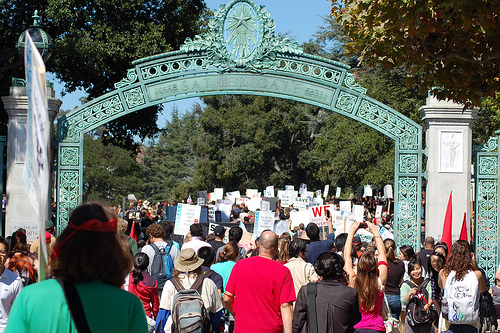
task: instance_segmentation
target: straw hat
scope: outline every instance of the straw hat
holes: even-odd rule
[[[174,265],[175,269],[181,272],[192,271],[199,267],[203,264],[204,260],[198,257],[195,252],[192,248],[187,248],[181,250],[180,254],[175,258]]]

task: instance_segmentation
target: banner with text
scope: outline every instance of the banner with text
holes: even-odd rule
[[[181,235],[186,235],[189,231],[190,225],[194,223],[199,223],[201,212],[201,206],[196,205],[182,204],[179,203],[177,206],[177,210],[175,222],[174,234]]]

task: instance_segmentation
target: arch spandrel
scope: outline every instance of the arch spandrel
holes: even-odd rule
[[[79,107],[59,120],[59,184],[63,189],[58,200],[62,206],[59,212],[60,225],[64,227],[67,222],[61,215],[79,203],[82,183],[83,139],[84,134],[114,119],[150,106],[193,97],[226,94],[262,95],[293,100],[328,109],[361,122],[396,141],[395,191],[398,204],[396,215],[404,231],[396,231],[402,237],[403,243],[418,246],[419,233],[417,223],[421,188],[422,166],[422,130],[420,126],[400,113],[366,95],[366,89],[358,84],[348,65],[304,53],[298,43],[276,35],[274,22],[265,6],[258,6],[250,0],[233,0],[227,5],[221,5],[209,23],[210,30],[202,35],[187,39],[179,50],[134,61],[125,78],[115,84],[114,90]]]

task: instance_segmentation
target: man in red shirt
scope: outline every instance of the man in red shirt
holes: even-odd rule
[[[292,333],[293,303],[296,299],[292,277],[289,269],[274,260],[278,250],[278,236],[271,231],[265,231],[260,235],[259,246],[259,255],[257,256],[238,261],[233,268],[225,290],[224,301],[226,308],[235,316],[235,333],[253,333],[257,332],[268,333]]]

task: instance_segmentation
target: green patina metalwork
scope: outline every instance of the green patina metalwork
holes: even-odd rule
[[[82,188],[83,134],[126,114],[153,105],[194,97],[212,95],[241,94],[271,96],[307,103],[328,109],[361,122],[394,139],[396,147],[395,183],[396,235],[399,245],[407,244],[418,248],[420,243],[420,221],[419,217],[422,173],[422,127],[396,111],[365,95],[366,90],[356,82],[347,65],[304,53],[298,43],[274,34],[275,24],[265,6],[258,6],[250,0],[234,0],[227,5],[221,5],[209,22],[209,32],[189,39],[176,51],[157,55],[135,61],[124,79],[115,84],[115,90],[89,102],[59,119],[58,208],[59,229],[65,227],[69,210],[79,204]]]
[[[500,162],[499,139],[500,131],[496,131],[496,136],[490,138],[485,144],[473,147],[473,154],[475,158],[475,229],[474,235],[475,237],[476,256],[478,261],[478,265],[485,270],[488,278],[493,279],[498,265],[497,261],[500,256],[500,241],[498,211],[500,198],[499,187],[500,175]]]

